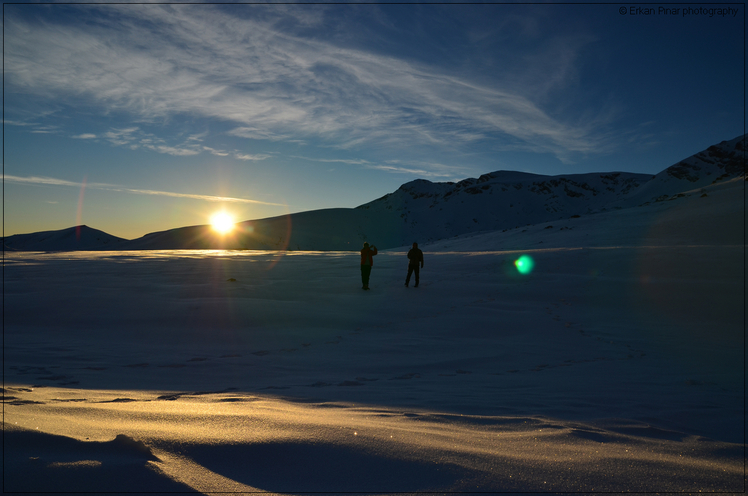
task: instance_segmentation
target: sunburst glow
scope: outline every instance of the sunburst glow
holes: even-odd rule
[[[213,229],[221,234],[225,234],[231,231],[234,227],[235,222],[232,216],[225,212],[218,212],[213,215],[210,220]]]

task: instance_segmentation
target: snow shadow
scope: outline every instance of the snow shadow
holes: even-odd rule
[[[151,462],[160,460],[142,443],[122,434],[108,442],[86,442],[67,437],[26,430],[16,429],[4,423],[3,434],[4,452],[11,456],[3,456],[3,468],[4,494],[18,492],[38,494],[81,493],[109,493],[115,492],[146,494],[185,492],[195,492],[192,488],[163,475]]]
[[[311,492],[367,492],[386,493],[442,490],[456,485],[459,481],[472,476],[477,476],[478,472],[449,463],[444,464],[397,457],[385,452],[376,453],[363,448],[326,443],[274,442],[268,443],[229,445],[196,445],[180,449],[183,453],[202,466],[233,480],[264,491],[288,493]]]

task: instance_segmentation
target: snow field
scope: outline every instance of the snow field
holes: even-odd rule
[[[384,251],[375,257],[370,291],[362,291],[356,252],[165,251],[34,253],[6,252],[4,271],[4,491],[143,492],[198,491],[341,492],[496,491],[511,492],[743,491],[745,301],[742,182],[713,187],[706,198],[696,194],[667,202],[513,230],[457,237],[426,246],[420,288],[403,287],[407,262],[404,249]],[[534,258],[535,269],[521,276],[512,263],[523,253]]]
[[[529,276],[520,276],[512,264],[518,253],[427,253],[420,288],[403,288],[406,265],[404,251],[382,252],[375,259],[370,292],[361,291],[356,253],[190,252],[102,252],[83,254],[13,254],[6,260],[5,369],[7,424],[84,441],[54,456],[58,438],[45,437],[36,454],[19,448],[13,487],[49,490],[50,480],[72,487],[108,488],[111,478],[133,470],[145,480],[157,473],[160,487],[189,487],[196,490],[341,491],[507,490],[514,491],[732,490],[741,487],[742,387],[741,281],[726,270],[708,268],[715,249],[723,260],[740,260],[742,249],[726,247],[559,249],[531,252],[537,266]],[[127,464],[49,465],[98,459],[87,451],[120,433],[144,442],[156,460],[119,453]],[[676,273],[662,261],[676,256],[694,262]],[[12,431],[7,440],[20,442],[33,433]],[[55,474],[91,473],[91,481]],[[642,273],[647,267],[661,268],[660,273]],[[720,301],[720,313],[709,310]],[[46,461],[33,466],[33,456]]]

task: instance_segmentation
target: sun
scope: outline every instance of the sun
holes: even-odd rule
[[[234,227],[235,223],[233,217],[229,214],[225,212],[219,212],[212,215],[210,220],[213,229],[221,234],[225,234],[231,231]]]

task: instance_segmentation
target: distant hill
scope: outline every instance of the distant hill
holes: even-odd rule
[[[186,227],[150,234],[138,239],[122,243],[119,249],[212,249],[303,250],[358,250],[365,239],[375,241],[381,248],[398,246],[405,235],[400,229],[394,216],[388,213],[374,214],[362,210],[338,208],[310,211],[270,218],[237,223],[233,231],[226,235],[218,235],[208,225]]]
[[[205,225],[178,228],[149,234],[134,240],[124,240],[84,226],[57,231],[12,236],[4,239],[5,249],[50,251],[55,250],[227,249],[358,250],[364,241],[372,242],[382,249],[409,245],[414,241],[425,243],[473,233],[497,231],[667,201],[681,196],[686,192],[745,175],[745,135],[712,146],[669,167],[656,175],[619,172],[548,176],[506,171],[498,171],[457,182],[432,182],[420,179],[406,183],[394,192],[355,208],[324,209],[238,223],[233,233],[221,236]]]
[[[47,231],[28,234],[20,234],[2,238],[4,250],[31,251],[64,251],[112,249],[126,240],[89,227],[84,225],[53,231]]]

